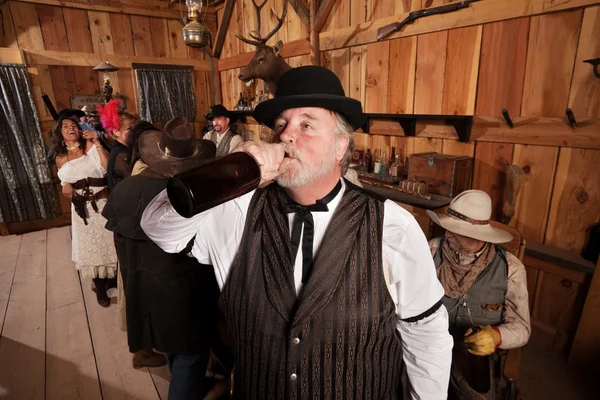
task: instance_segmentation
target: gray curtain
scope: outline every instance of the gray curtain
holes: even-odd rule
[[[193,84],[193,71],[188,68],[138,68],[134,65],[137,77],[138,99],[139,114],[141,119],[152,123],[159,122],[164,124],[169,120],[178,116],[184,116],[190,121],[195,121],[196,115],[196,102]]]
[[[12,64],[0,64],[0,88],[2,96],[0,98],[0,222],[14,222],[42,218],[50,218],[58,215],[57,201],[53,186],[49,167],[46,160],[40,127],[25,66]]]

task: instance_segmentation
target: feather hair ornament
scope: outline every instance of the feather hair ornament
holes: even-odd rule
[[[118,108],[121,104],[121,100],[114,99],[107,102],[103,108],[99,103],[96,107],[99,115],[101,123],[106,132],[112,134],[119,129],[121,124],[120,119],[118,112]]]

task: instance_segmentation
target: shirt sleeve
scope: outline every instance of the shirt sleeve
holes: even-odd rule
[[[506,253],[508,265],[508,282],[505,300],[505,309],[503,313],[503,323],[497,327],[500,332],[502,341],[499,348],[508,349],[520,347],[527,343],[531,334],[529,306],[525,267],[520,260],[510,253]]]
[[[141,218],[141,227],[149,238],[166,252],[171,253],[177,253],[183,251],[193,239],[191,253],[200,263],[213,265],[219,286],[222,287],[226,279],[229,269],[241,242],[247,211],[254,192],[253,191],[189,218],[182,217],[172,207],[165,189],[160,193],[148,204]]]
[[[448,316],[445,307],[438,304],[444,294],[443,289],[436,276],[434,264],[426,238],[420,227],[412,215],[389,199],[385,203],[383,237],[384,257],[388,265],[390,293],[397,306],[397,313],[400,320],[398,327],[403,343],[403,358],[406,364],[412,399],[446,399],[447,393],[452,353],[453,341],[448,330]],[[402,321],[407,319],[416,317],[430,310],[435,306],[439,307],[432,314],[413,322]]]
[[[243,139],[241,135],[237,134],[231,139],[229,152],[231,153],[235,147],[243,141]]]

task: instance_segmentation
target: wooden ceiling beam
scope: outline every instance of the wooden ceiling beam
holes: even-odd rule
[[[14,2],[22,2],[80,9],[138,15],[176,19],[181,19],[181,15],[186,15],[187,9],[184,3],[178,4],[171,4],[158,0],[115,0],[108,2],[105,0],[11,0]]]
[[[214,57],[218,59],[221,55],[226,35],[229,25],[232,14],[233,8],[236,0],[226,0],[225,6],[222,19],[219,23],[218,29],[217,38],[214,45],[213,52]]]
[[[299,17],[301,21],[305,26],[307,30],[310,30],[310,21],[309,8],[303,0],[290,0],[289,2]],[[318,1],[314,0],[312,1]]]
[[[92,68],[97,65],[102,61],[99,55],[95,53],[72,52],[45,50],[23,50],[21,57],[27,66],[43,65],[58,66],[86,66]],[[183,59],[164,57],[128,56],[109,54],[108,61],[113,65],[120,68],[131,68],[133,63],[171,65],[176,65],[193,66],[195,70],[211,71],[211,64],[209,60],[187,59]],[[0,62],[18,62],[20,55],[20,50],[8,48],[0,48]]]
[[[335,3],[335,0],[322,0],[316,14],[315,30],[319,33],[321,32],[328,17]]]

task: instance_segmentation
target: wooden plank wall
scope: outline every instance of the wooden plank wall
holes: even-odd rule
[[[567,106],[572,109],[577,119],[600,118],[600,80],[594,77],[590,65],[581,61],[600,56],[600,5],[439,31],[321,52],[321,65],[329,68],[338,75],[348,95],[361,101],[366,112],[384,113],[462,114],[499,118],[505,107],[513,118],[564,117]],[[422,137],[405,137],[399,125],[394,125],[383,134],[355,133],[356,148],[383,149],[389,154],[393,145],[406,157],[414,153],[430,151],[475,157],[473,188],[485,190],[493,199],[495,220],[501,220],[507,169],[513,163],[526,169],[526,179],[516,203],[516,214],[510,224],[520,230],[527,240],[539,242],[578,253],[586,242],[586,229],[600,220],[600,150],[575,148],[531,144],[475,141],[463,143],[457,141],[456,136]],[[586,280],[575,280],[528,268],[534,319],[564,336],[565,329],[572,335],[586,290]],[[326,36],[373,20],[450,2],[446,0],[337,0],[323,28]],[[246,45],[235,38],[235,33],[254,29],[254,15],[250,0],[237,0],[225,47],[222,58],[234,57],[252,50],[252,46]],[[243,87],[237,78],[240,68],[221,71],[222,103],[233,108]],[[285,42],[305,38],[306,30],[290,7],[287,23],[270,44],[281,38]],[[263,19],[263,32],[275,23]]]
[[[0,39],[0,47],[42,51],[47,50],[60,51],[67,55],[72,52],[107,55],[109,60],[111,55],[142,57],[190,59],[207,60],[207,56],[200,50],[189,48],[183,43],[181,32],[182,25],[179,20],[169,18],[100,11],[90,9],[72,8],[13,1],[9,1],[0,5],[0,11],[3,35]],[[44,93],[48,95],[58,111],[70,107],[71,96],[75,94],[99,94],[103,81],[103,75],[85,66],[28,64],[34,98],[46,145],[50,145],[50,134],[53,124],[52,117],[45,107],[41,97]],[[196,131],[200,131],[206,113],[213,102],[213,78],[211,72],[196,70],[194,75],[197,109]],[[128,112],[138,114],[136,80],[132,69],[123,69],[109,74],[115,94],[119,93],[126,98]],[[60,196],[60,185],[56,184],[57,194],[63,214],[62,224],[70,211],[70,204]],[[25,229],[35,228],[36,223],[9,223],[9,232],[16,233]],[[208,12],[206,21],[209,28],[216,34],[216,16]],[[165,0],[165,9],[169,6]],[[99,44],[101,38],[104,45]],[[57,182],[55,169],[54,177]]]

